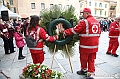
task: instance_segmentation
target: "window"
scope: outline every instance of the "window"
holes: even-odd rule
[[[45,9],[45,4],[43,3],[41,3],[41,8],[42,10]]]
[[[16,7],[14,7],[14,13],[16,13]]]
[[[97,14],[97,10],[95,10],[95,16]]]
[[[82,7],[83,3],[80,3],[80,7]]]
[[[11,6],[12,4],[13,6],[13,0],[9,0]]]
[[[100,2],[99,7],[102,7],[102,3],[101,4]]]
[[[50,4],[50,9],[53,5],[54,4]]]
[[[89,6],[91,6],[91,2],[89,2]]]
[[[105,17],[106,15],[106,10],[105,12]]]
[[[62,9],[62,4],[59,4],[60,9]]]
[[[107,8],[107,4],[105,4],[105,8]]]
[[[31,9],[35,9],[35,3],[31,3]]]
[[[68,10],[69,6],[70,5],[66,5],[66,10]]]
[[[102,15],[102,11],[100,11],[100,15]]]
[[[112,17],[112,13],[110,13],[110,17]]]
[[[95,2],[95,7],[97,7],[97,2]]]

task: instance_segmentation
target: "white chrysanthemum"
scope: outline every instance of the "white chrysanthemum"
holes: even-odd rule
[[[32,71],[32,70],[31,66],[29,70],[28,68],[28,72]]]
[[[45,70],[47,68],[43,67],[42,70]]]
[[[35,77],[39,78],[41,75],[39,74],[38,73]]]

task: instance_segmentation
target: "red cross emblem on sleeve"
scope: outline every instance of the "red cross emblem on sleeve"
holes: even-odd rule
[[[92,31],[93,33],[97,33],[98,31],[98,26],[97,25],[93,25],[92,27]]]

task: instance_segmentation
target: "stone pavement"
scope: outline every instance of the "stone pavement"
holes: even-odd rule
[[[108,55],[106,55],[106,49],[107,51],[109,41],[108,36],[108,32],[102,32],[100,39],[99,51],[98,51],[95,63],[96,70],[95,74],[96,73],[95,79],[120,79],[120,56],[119,57],[115,57]],[[23,50],[23,54],[27,57],[26,58],[22,60],[18,60],[18,48],[15,48],[15,51],[17,52],[8,55],[4,55],[4,52],[2,39],[0,39],[0,70],[1,70],[8,76],[12,78],[10,79],[19,79],[19,75],[22,73],[22,69],[28,64],[33,62],[32,61],[28,48],[25,46]],[[66,79],[85,79],[84,76],[77,75],[76,72],[78,70],[80,70],[79,57],[78,46],[79,48],[78,41],[74,47],[73,46],[74,52],[75,53],[70,59],[72,64],[73,74],[71,70],[69,61],[64,54],[60,51],[58,51],[55,55],[53,64],[52,69],[55,70],[63,72],[65,77],[63,78]],[[45,61],[42,63],[50,67],[52,62],[52,56],[49,52],[49,51],[46,46],[44,49],[45,53]],[[1,73],[0,75],[0,79],[6,79]],[[120,46],[117,51],[117,55],[118,54],[120,55]],[[120,38],[119,36],[119,40],[120,42]]]

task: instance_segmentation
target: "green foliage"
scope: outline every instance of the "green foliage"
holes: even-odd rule
[[[26,67],[24,67],[22,75],[26,78],[33,79],[63,79],[64,76],[63,75],[61,72],[58,72],[54,70],[52,70],[49,68],[47,68],[49,67],[45,65],[41,65],[41,66],[37,64],[31,64],[27,65]]]
[[[40,15],[42,18],[40,25],[47,31],[49,25],[51,21],[53,21],[55,19],[61,18],[61,17],[69,21],[73,27],[77,24],[78,20],[76,16],[74,15],[75,13],[75,8],[72,6],[71,6],[66,10],[61,10],[59,6],[57,5],[52,6],[50,9],[47,9],[40,11]],[[74,43],[78,41],[78,35],[74,35],[72,40],[66,45],[68,45],[68,49],[71,57],[72,56],[74,55],[74,49],[71,48],[76,44]],[[52,43],[46,41],[45,44],[49,49],[51,53],[53,53],[55,45],[56,44]],[[56,53],[58,50],[62,50],[64,54],[66,54],[66,50],[65,45],[59,46],[59,44],[56,48]],[[59,40],[65,39],[63,37],[63,34],[60,34],[59,36]],[[56,35],[55,30],[53,30],[53,35]],[[67,58],[67,55],[66,56]]]

